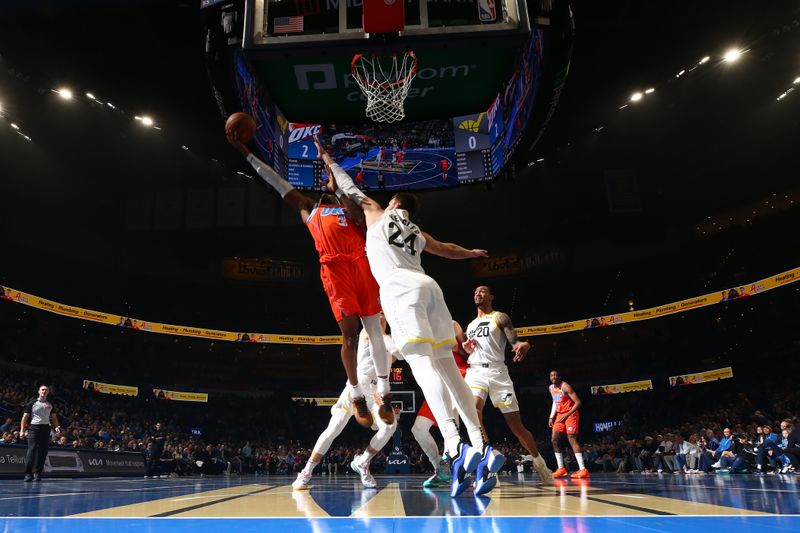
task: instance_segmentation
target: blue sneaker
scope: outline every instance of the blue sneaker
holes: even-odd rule
[[[466,443],[459,443],[458,453],[455,458],[450,458],[451,464],[451,497],[456,497],[462,493],[471,485],[471,479],[470,475],[475,471],[481,459],[481,454]]]
[[[474,494],[477,496],[485,494],[493,489],[497,483],[497,478],[495,474],[501,469],[505,461],[505,457],[490,446],[486,445],[482,456],[476,470],[476,477],[474,489]]]

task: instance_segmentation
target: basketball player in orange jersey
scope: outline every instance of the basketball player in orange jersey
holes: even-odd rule
[[[565,433],[572,448],[580,469],[572,474],[571,478],[590,478],[589,473],[585,466],[582,454],[582,448],[577,439],[579,428],[579,409],[581,405],[581,401],[571,386],[562,380],[557,370],[552,370],[549,376],[551,383],[549,390],[553,399],[553,403],[549,421],[549,425],[552,429],[552,444],[555,452],[558,468],[553,474],[554,479],[568,475],[564,466],[563,455],[561,451],[561,442]]]
[[[452,357],[452,348],[455,344],[452,319],[441,289],[434,279],[427,275],[421,264],[422,251],[450,259],[464,259],[488,256],[488,251],[480,249],[467,249],[452,243],[442,243],[423,231],[410,220],[418,207],[418,199],[410,193],[396,193],[385,209],[358,189],[347,172],[334,162],[315,137],[319,156],[333,171],[328,188],[346,196],[363,209],[367,225],[366,247],[371,269],[379,285],[382,304],[397,349],[406,361],[431,408],[442,434],[451,471],[451,497],[457,497],[472,484],[471,474],[476,473],[475,496],[493,489],[497,477],[489,477],[503,466],[505,458],[484,442],[483,433],[470,389],[462,377]],[[469,436],[469,444],[462,441],[453,411],[454,404]]]
[[[432,427],[438,426],[427,400],[422,403],[412,428],[412,433],[434,469],[434,474],[423,483],[423,488],[431,488],[449,486],[451,479],[451,475],[448,463],[444,460],[430,431]],[[461,344],[467,339],[462,328],[457,322],[453,321],[456,343],[451,350],[458,368],[463,378],[466,374],[468,366],[466,355]]]
[[[238,133],[234,130],[227,134],[229,143],[243,154],[259,175],[282,196],[284,200],[298,212],[312,235],[320,259],[320,276],[334,315],[342,333],[341,359],[348,378],[350,396],[353,400],[355,416],[359,424],[370,428],[374,421],[358,379],[356,354],[358,341],[359,318],[368,335],[377,376],[377,393],[383,399],[379,417],[388,424],[393,424],[394,420],[388,376],[390,365],[383,339],[380,317],[379,288],[371,272],[365,251],[365,228],[357,224],[350,211],[341,204],[334,195],[323,194],[319,202],[299,192],[269,166],[252,154],[246,146],[238,140]]]

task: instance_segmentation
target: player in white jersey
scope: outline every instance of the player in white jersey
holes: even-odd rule
[[[479,419],[470,390],[462,378],[450,350],[455,343],[451,316],[439,285],[426,274],[421,264],[422,251],[452,259],[463,259],[488,256],[487,251],[478,249],[469,250],[454,244],[440,242],[418,228],[410,219],[418,207],[418,198],[408,193],[399,193],[393,196],[385,210],[356,187],[349,175],[338,166],[317,142],[318,154],[332,170],[331,189],[339,188],[336,194],[345,194],[363,209],[367,224],[367,255],[372,273],[379,285],[383,310],[391,329],[395,345],[408,363],[430,406],[444,438],[446,454],[451,462],[452,481],[451,496],[457,496],[471,485],[470,474],[476,470],[496,472],[502,466],[504,458],[485,445]],[[451,397],[467,430],[471,446],[461,441],[451,405]],[[481,490],[480,475],[476,482],[476,494]]]
[[[546,484],[552,484],[552,474],[537,449],[534,437],[528,429],[523,425],[514,386],[505,363],[506,349],[509,343],[514,354],[513,361],[520,362],[525,358],[530,348],[530,344],[524,341],[520,341],[508,315],[493,309],[492,305],[494,296],[488,286],[480,286],[475,289],[473,298],[479,314],[466,328],[467,341],[463,343],[463,348],[469,355],[468,361],[469,365],[465,378],[475,397],[476,407],[483,425],[483,411],[487,397],[491,399],[494,406],[500,410],[509,428],[521,443],[533,457],[533,466],[541,481]]]
[[[359,339],[357,354],[357,373],[361,387],[365,393],[368,406],[374,416],[372,429],[376,432],[364,453],[355,456],[351,463],[351,469],[360,475],[362,483],[366,488],[375,488],[377,484],[369,469],[371,460],[391,439],[397,427],[398,414],[392,424],[387,424],[378,414],[381,406],[375,399],[377,395],[377,376],[370,348],[370,344],[366,331],[362,330]],[[314,468],[322,461],[323,456],[327,453],[336,437],[340,435],[353,415],[353,409],[350,388],[345,386],[336,404],[331,408],[331,418],[328,426],[319,437],[305,466],[291,486],[296,490],[304,490],[309,488]],[[398,355],[390,337],[384,333],[387,361]],[[385,332],[386,322],[382,316],[381,324]]]

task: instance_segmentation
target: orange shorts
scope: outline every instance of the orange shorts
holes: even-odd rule
[[[381,310],[379,292],[379,287],[372,274],[366,257],[362,257],[352,262],[334,262],[321,264],[320,275],[324,289],[329,299],[330,305],[337,322],[348,316],[360,316],[364,317],[378,314]]]
[[[418,411],[417,416],[426,418],[432,421],[434,427],[439,427],[432,412],[427,401],[423,401],[423,403]],[[463,378],[466,374],[466,368],[459,368]]]
[[[579,412],[577,411],[567,418],[566,422],[558,422],[558,420],[563,414],[556,414],[556,420],[553,426],[553,431],[561,433],[565,433],[568,435],[577,435],[579,432]]]

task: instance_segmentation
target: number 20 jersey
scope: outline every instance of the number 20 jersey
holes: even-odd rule
[[[394,209],[385,211],[382,217],[369,226],[367,233],[366,246],[367,254],[373,275],[380,286],[387,285],[395,270],[400,269],[426,274],[421,264],[421,254],[424,249],[426,241],[419,228],[408,219],[408,213],[404,210]]]
[[[475,341],[475,349],[470,355],[468,360],[470,364],[479,364],[504,363],[507,340],[503,331],[498,325],[496,320],[498,312],[495,311],[491,313],[474,319],[467,327],[466,332],[467,338]]]

